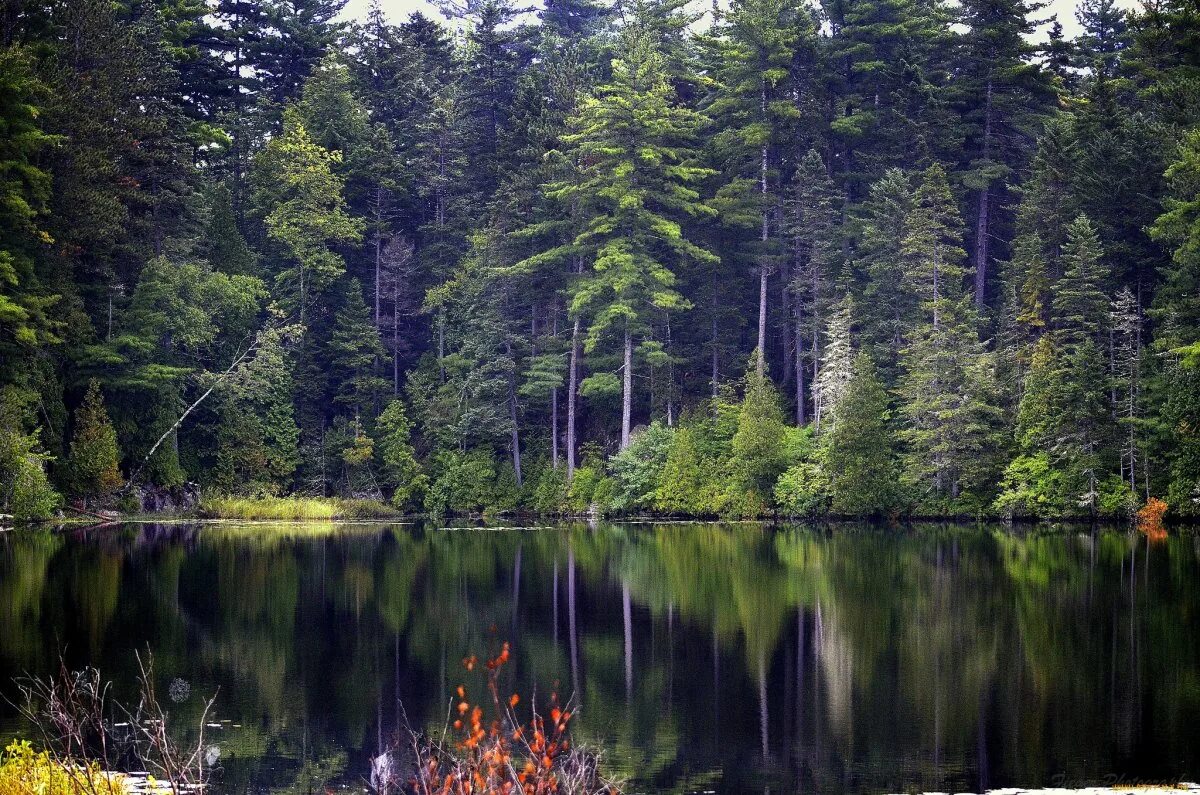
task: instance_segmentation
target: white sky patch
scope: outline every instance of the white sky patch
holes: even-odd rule
[[[380,5],[391,22],[396,23],[404,22],[412,11],[419,11],[433,19],[440,19],[441,15],[436,5],[428,0],[380,0]],[[1046,18],[1055,15],[1063,26],[1065,35],[1069,39],[1078,34],[1080,29],[1075,17],[1076,0],[1049,0],[1047,7],[1039,13],[1039,17]],[[364,17],[370,4],[370,0],[349,0],[342,14],[344,18],[354,19]],[[1131,9],[1138,5],[1137,0],[1118,0],[1118,6]]]

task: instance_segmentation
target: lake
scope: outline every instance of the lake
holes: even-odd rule
[[[1200,776],[1200,536],[1175,534],[1159,543],[1125,531],[1020,532],[994,527],[916,526],[894,529],[713,524],[583,524],[536,528],[445,528],[417,525],[278,525],[218,524],[124,525],[100,530],[9,532],[0,539],[0,691],[11,696],[14,675],[55,671],[61,653],[69,665],[95,664],[126,698],[136,672],[135,650],[151,650],[161,688],[171,691],[173,720],[194,722],[203,699],[217,693],[209,739],[220,748],[220,792],[323,791],[325,786],[362,786],[370,759],[404,724],[440,728],[457,684],[481,691],[480,671],[466,672],[461,660],[510,640],[514,654],[503,684],[527,698],[576,694],[575,738],[603,748],[606,768],[627,778],[629,791],[879,792],[1193,779]],[[0,706],[0,737],[23,731],[10,707]]]

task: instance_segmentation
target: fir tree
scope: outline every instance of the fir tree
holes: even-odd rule
[[[1054,332],[1058,346],[1065,352],[1070,353],[1088,341],[1098,345],[1106,334],[1108,326],[1108,300],[1103,291],[1104,277],[1102,260],[1103,252],[1100,242],[1089,220],[1084,216],[1079,216],[1069,226],[1061,260],[1064,270],[1062,278],[1053,287]]]
[[[833,512],[851,514],[882,514],[897,506],[894,443],[889,426],[890,413],[888,397],[868,354],[860,351],[854,359],[851,378],[838,405],[838,420],[824,437],[822,463],[828,478]]]
[[[391,490],[391,503],[399,509],[410,509],[421,505],[428,482],[416,457],[411,441],[412,429],[402,400],[398,398],[391,401],[377,419],[376,424],[378,441],[375,447],[384,486]]]
[[[67,465],[72,493],[85,498],[104,498],[116,490],[123,482],[118,466],[120,458],[115,431],[105,408],[99,382],[91,379],[84,400],[76,412],[73,435]]]
[[[854,370],[857,360],[852,338],[852,330],[855,307],[853,299],[849,295],[837,304],[825,333],[826,339],[819,374],[814,387],[816,428],[819,433],[832,431],[839,421],[839,407],[854,376]]]

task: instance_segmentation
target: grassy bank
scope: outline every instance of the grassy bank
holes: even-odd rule
[[[401,514],[389,506],[379,501],[334,498],[284,497],[207,497],[202,499],[197,512],[202,518],[254,521],[321,521],[359,519],[390,519],[399,518]]]

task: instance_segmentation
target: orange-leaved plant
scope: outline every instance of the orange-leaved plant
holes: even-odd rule
[[[1163,518],[1168,508],[1168,504],[1159,498],[1153,497],[1137,512],[1137,523],[1139,530],[1151,540],[1163,540],[1168,536],[1164,526]]]
[[[516,692],[505,698],[501,695],[500,674],[512,654],[507,641],[486,663],[488,696],[495,714],[488,718],[482,705],[471,703],[465,685],[457,686],[451,709],[452,720],[440,743],[413,743],[418,758],[413,778],[409,782],[409,789],[421,795],[527,795],[619,793],[618,786],[599,775],[597,754],[574,749],[567,730],[573,714],[569,704],[561,706],[556,693],[550,696],[550,708],[545,716],[532,704],[528,721],[522,722],[515,713],[522,700]],[[472,672],[479,661],[474,655],[463,660],[464,669]]]

